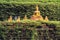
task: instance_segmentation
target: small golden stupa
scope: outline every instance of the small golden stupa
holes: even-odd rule
[[[18,16],[18,20],[17,18],[16,22],[20,22],[20,16]]]
[[[45,20],[45,21],[49,21],[48,17],[46,15]]]
[[[38,5],[36,5],[36,11],[33,12],[35,13],[31,16],[31,20],[41,20],[42,22],[43,18],[40,14],[39,7],[38,9]]]
[[[8,20],[8,22],[12,22],[12,16],[10,16]]]
[[[25,15],[24,18],[25,21],[27,19],[27,15]]]

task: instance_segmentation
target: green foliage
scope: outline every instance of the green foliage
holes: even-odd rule
[[[9,3],[10,1],[10,3],[15,2],[32,2],[30,3],[35,2],[60,2],[60,0],[0,0],[0,3],[5,3],[3,2],[7,3],[5,2]]]
[[[55,27],[60,27],[60,21],[39,21],[41,20],[37,21],[32,20],[26,19],[28,20],[21,20],[20,23],[17,23],[16,21],[11,22],[11,23],[7,21],[1,21],[0,24],[0,28],[1,26],[6,25],[15,25],[17,26],[15,27],[20,26],[21,23],[21,28],[23,24],[23,26],[28,26],[26,28],[31,26],[29,25],[35,25],[32,27],[41,26],[43,24],[52,25],[50,24],[57,26]],[[3,24],[4,25],[2,25],[2,24]]]
[[[0,3],[7,2],[38,2],[40,0],[0,0]]]
[[[46,24],[47,27],[56,27],[57,32],[56,30],[57,34],[59,34],[60,35],[60,33],[58,31],[59,28],[60,30],[60,27],[56,26],[59,25],[60,25],[60,21],[47,21],[49,22],[43,21],[37,21],[25,20],[21,20],[21,22],[19,23],[14,22],[10,23],[6,22],[0,22],[0,39],[3,40],[11,40],[9,39],[13,40],[20,40],[18,39],[22,37],[23,39],[23,37],[26,38],[30,38],[30,40],[36,40],[38,35],[37,31],[38,32],[40,31],[37,30],[36,32],[36,30],[38,26],[41,27],[43,25],[41,24]],[[40,29],[42,32],[41,28]],[[38,24],[40,25],[37,25]],[[39,28],[38,27],[38,29],[39,29]],[[47,34],[47,36],[48,36],[48,35]],[[40,37],[39,36],[39,38],[40,38]],[[14,39],[14,38],[15,38],[16,39]]]
[[[40,2],[60,2],[60,0],[40,0]]]

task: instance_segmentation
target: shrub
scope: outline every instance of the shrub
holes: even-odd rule
[[[51,34],[48,35],[46,36],[49,36],[49,35],[55,35],[56,36],[55,34],[56,31],[56,34],[59,34],[60,35],[58,31],[59,31],[58,29],[60,29],[60,27],[57,26],[57,25],[60,25],[60,21],[58,22],[58,21],[48,21],[48,22],[46,22],[44,21],[42,22],[42,21],[31,21],[31,20],[26,20],[26,21],[23,21],[22,19],[20,23],[12,22],[12,23],[8,23],[8,22],[0,22],[0,38],[1,40],[10,40],[11,39],[11,40],[15,40],[15,39],[18,40],[21,39],[21,38],[24,39],[24,38],[27,38],[26,40],[28,40],[28,39],[31,40],[32,39],[33,40],[34,39],[34,40],[37,39],[37,37],[39,37],[39,39],[41,39],[39,36],[39,35],[41,35],[41,34],[36,34],[40,32],[40,33],[43,32],[43,30],[46,30],[49,31],[49,33],[51,33]],[[53,28],[53,30],[47,30],[47,28],[42,30],[43,27],[42,27],[42,23],[44,25],[46,24],[47,27],[49,27],[49,28]],[[40,30],[36,30],[36,29],[40,29]],[[28,22],[28,21],[30,21]],[[54,22],[56,22],[54,23]],[[52,33],[54,33],[52,34]],[[48,32],[47,32],[48,33]],[[54,37],[54,36],[53,37]],[[36,38],[35,38],[36,37]]]

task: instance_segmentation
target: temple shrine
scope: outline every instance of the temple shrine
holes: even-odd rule
[[[48,17],[46,16],[44,20],[39,10],[38,5],[36,5],[36,11],[33,12],[35,13],[31,16],[31,20],[37,20],[44,21],[42,20],[47,21],[48,21]]]
[[[37,4],[36,6],[36,11],[33,12],[35,13],[31,16],[31,20],[43,20],[43,17],[41,15],[39,10],[37,9],[39,9]]]
[[[36,9],[30,19],[31,20],[33,20],[38,21],[36,20],[45,21],[49,21],[48,17],[46,15],[45,19],[43,18],[39,10],[38,5],[36,5]],[[12,16],[10,16],[10,19],[9,17],[8,22],[12,22]],[[18,19],[17,17],[16,22],[20,22],[20,16],[18,16]],[[26,14],[23,19],[24,20],[28,19]]]

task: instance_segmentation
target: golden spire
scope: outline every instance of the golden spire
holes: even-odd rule
[[[10,16],[8,20],[8,22],[12,22],[12,16]]]
[[[15,21],[20,22],[20,16],[17,17],[19,18]]]
[[[39,7],[38,9],[38,5],[36,5],[36,11],[38,11]]]
[[[45,21],[49,21],[48,17],[46,15],[45,20]]]
[[[40,12],[37,4],[36,6],[36,11],[35,12],[36,16],[40,16]]]

